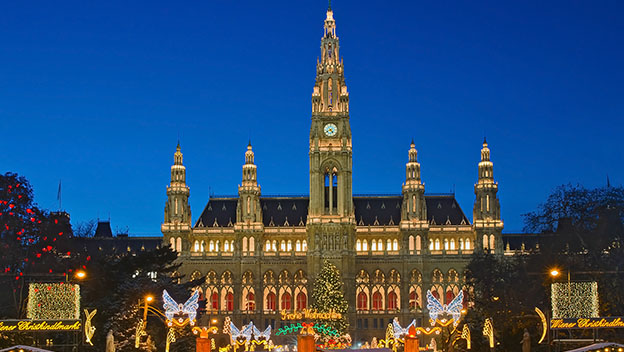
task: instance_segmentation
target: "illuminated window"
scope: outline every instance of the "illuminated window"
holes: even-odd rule
[[[305,251],[303,252],[307,251],[307,241],[305,240],[303,240],[302,245],[302,251]]]
[[[271,251],[271,245],[269,240],[268,239],[265,243],[265,251],[267,252]]]
[[[414,250],[415,249],[414,236],[410,235],[408,239],[408,248],[410,252]]]
[[[459,246],[460,250],[464,250],[465,249],[464,244],[463,238],[462,240],[460,237],[459,242]]]
[[[175,238],[173,237],[170,238],[170,243],[172,250],[176,250],[175,242]]]
[[[430,239],[429,242],[429,250],[433,250],[434,248],[434,243],[432,239]]]
[[[247,252],[248,248],[248,246],[247,237],[243,237],[242,242],[242,250],[243,252]]]
[[[292,251],[292,241],[290,240],[288,240],[287,245],[287,251],[290,252]]]
[[[230,250],[229,242],[227,241],[225,241],[224,244],[224,251],[227,252]]]
[[[357,296],[357,309],[360,310],[367,310],[368,308],[368,297],[366,293],[364,292],[360,292]]]
[[[180,252],[182,251],[182,241],[181,237],[178,237],[176,241],[176,243],[177,251]]]
[[[219,299],[218,294],[217,292],[213,292],[210,299],[211,303],[211,308],[214,310],[218,310],[219,304]]]
[[[255,309],[255,296],[253,292],[248,292],[246,299],[246,305],[245,309],[248,311],[254,311]]]
[[[470,240],[469,238],[466,238],[465,243],[465,249],[467,250],[471,249]]]
[[[492,235],[490,235],[490,247],[488,247],[492,250],[496,249],[495,248],[495,237],[492,233]]]
[[[445,304],[450,304],[450,303],[454,298],[455,296],[453,292],[449,290],[449,291],[446,292],[446,299]]]
[[[435,250],[440,250],[440,241],[441,240],[437,239],[435,241]]]
[[[280,243],[280,251],[282,251],[282,252],[286,251],[286,243],[283,239]]]
[[[265,309],[269,311],[275,311],[276,303],[276,296],[274,292],[269,292],[266,297],[266,305]]]
[[[399,250],[398,241],[399,240],[395,239],[393,241],[392,247],[393,251],[397,251]]]
[[[300,291],[297,295],[296,302],[296,309],[298,310],[302,310],[306,308],[307,308],[307,297],[305,293],[301,292]]]
[[[373,310],[383,310],[383,298],[380,292],[378,291],[377,291],[373,293],[372,300],[373,300],[372,305]]]
[[[366,239],[363,240],[362,250],[364,251],[368,251],[368,243]]]
[[[410,309],[415,309],[420,307],[419,300],[419,296],[415,289],[414,290],[410,292],[409,299],[409,303]]]
[[[273,252],[277,251],[277,241],[275,240],[272,241],[272,245],[271,247],[272,251],[275,251]]]
[[[362,249],[362,245],[360,240],[358,239],[356,242],[356,251],[361,251]]]
[[[249,240],[249,252],[253,254],[253,253],[255,249],[255,241],[254,237],[250,237]]]
[[[488,246],[488,237],[487,235],[483,235],[483,249],[489,249]]]
[[[420,235],[417,235],[415,240],[416,242],[415,241],[416,250],[419,251],[421,250],[421,239]]]
[[[209,250],[210,252],[214,252],[215,247],[214,245],[214,241],[211,240],[209,243]]]
[[[389,239],[387,239],[386,246],[386,251],[391,251],[392,249],[392,241]]]
[[[234,250],[234,242],[232,239],[230,242],[230,251],[233,252]]]
[[[300,240],[297,240],[295,244],[295,250],[296,252],[300,252],[301,250],[301,244]]]
[[[285,291],[282,295],[281,300],[281,309],[284,310],[288,310],[292,309],[291,302],[291,297],[290,293],[286,292]]]
[[[444,249],[447,250],[449,249],[449,243],[448,239],[444,239]]]
[[[371,247],[372,251],[376,251],[377,249],[377,245],[375,240],[372,240],[372,244],[371,242],[372,248]]]
[[[450,249],[453,250],[455,249],[455,241],[456,240],[452,239],[450,241]]]
[[[397,294],[393,291],[388,294],[388,309],[391,310],[396,310],[398,306],[397,303]]]
[[[218,252],[220,251],[220,242],[221,241],[217,240],[215,246],[215,251]]]
[[[200,250],[200,245],[198,240],[195,240],[194,245],[194,250],[195,252],[199,252]]]
[[[233,311],[234,296],[232,292],[228,292],[225,299],[226,311]]]
[[[206,245],[205,240],[204,242],[202,239],[200,248],[201,252],[204,252],[206,248],[205,249]]]

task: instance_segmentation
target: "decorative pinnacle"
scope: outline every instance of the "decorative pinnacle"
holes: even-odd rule
[[[328,0],[328,11],[332,11],[331,6],[331,0]]]

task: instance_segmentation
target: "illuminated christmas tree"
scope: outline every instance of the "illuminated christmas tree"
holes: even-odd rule
[[[337,330],[340,336],[346,334],[349,325],[347,319],[348,303],[344,296],[343,287],[343,281],[340,272],[336,266],[329,261],[325,261],[321,270],[314,283],[312,296],[313,300],[311,307],[319,312],[326,313],[332,311],[342,315],[342,319],[326,320],[319,321],[319,323],[325,324]],[[326,340],[330,338],[327,335],[321,337]]]

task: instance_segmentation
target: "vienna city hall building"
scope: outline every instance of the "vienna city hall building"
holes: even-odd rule
[[[309,146],[309,196],[269,197],[262,196],[251,144],[247,146],[237,197],[211,197],[198,219],[192,224],[186,173],[180,146],[175,151],[162,228],[164,240],[179,252],[180,271],[187,279],[208,276],[201,289],[206,305],[207,316],[221,318],[229,316],[238,327],[252,320],[261,329],[270,324],[275,328],[280,327],[280,311],[304,310],[310,303],[313,282],[326,259],[338,266],[344,280],[344,292],[349,304],[348,318],[354,342],[369,340],[373,336],[382,337],[388,323],[397,316],[403,326],[413,319],[427,325],[425,291],[430,290],[444,303],[448,303],[462,290],[465,278],[464,269],[475,249],[503,253],[501,234],[503,226],[488,144],[483,143],[474,192],[473,223],[468,219],[452,194],[426,194],[414,142],[408,148],[404,182],[395,195],[377,196],[357,196],[352,191],[352,141],[349,110],[349,98],[333,13],[329,8],[326,17],[313,90]]]

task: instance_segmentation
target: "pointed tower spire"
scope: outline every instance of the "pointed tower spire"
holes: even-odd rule
[[[403,198],[404,196],[402,218],[405,220],[426,220],[426,208],[424,194],[425,189],[424,185],[421,181],[420,164],[417,159],[417,152],[414,141],[412,140],[408,154],[408,161],[406,164],[406,179],[402,188]]]
[[[245,162],[242,168],[242,184],[238,187],[239,195],[239,199],[237,207],[237,226],[242,226],[244,229],[253,224],[261,226],[261,211],[259,198],[261,194],[261,189],[257,182],[257,167],[254,162],[255,157],[250,140],[245,153]]]
[[[175,249],[181,251],[185,248],[191,229],[191,209],[188,201],[190,193],[190,189],[186,184],[186,169],[183,163],[183,156],[179,140],[174,155],[174,163],[171,167],[171,179],[170,183],[167,187],[167,200],[164,213],[164,222],[161,227],[165,242],[175,244]],[[171,238],[175,241],[170,242]],[[184,241],[184,246],[181,241]]]
[[[502,253],[503,247],[501,233],[503,228],[503,224],[500,214],[500,203],[497,197],[498,185],[494,180],[493,173],[493,164],[490,159],[490,150],[484,137],[481,153],[481,157],[478,166],[478,180],[475,186],[475,201],[473,209],[473,225],[476,235],[476,246],[492,253]]]

